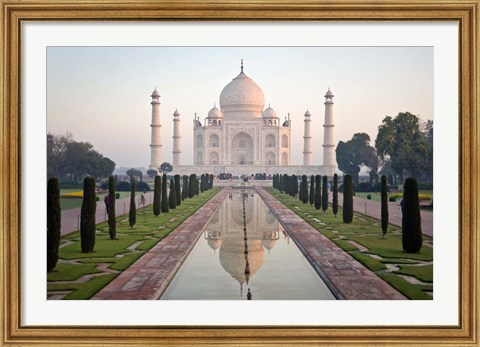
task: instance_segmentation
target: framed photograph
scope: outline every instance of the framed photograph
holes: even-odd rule
[[[163,1],[0,1],[3,32],[1,76],[1,251],[2,344],[8,345],[120,345],[139,346],[184,345],[446,345],[479,346],[478,299],[478,214],[479,28],[479,1],[380,1],[297,2]],[[334,259],[336,252],[315,256],[293,233],[295,213],[268,204],[268,193],[227,193],[226,189],[197,206],[203,225],[195,236],[204,244],[203,249],[186,248],[184,256],[157,246],[156,234],[134,227],[125,204],[121,223],[129,224],[128,254],[97,250],[96,259],[85,259],[77,248],[61,265],[81,264],[79,273],[47,275],[47,179],[50,175],[50,143],[56,134],[68,143],[70,134],[109,153],[119,153],[115,159],[117,167],[147,166],[154,174],[142,176],[153,185],[157,170],[184,175],[200,170],[212,172],[199,186],[206,191],[211,178],[221,187],[229,171],[244,191],[252,181],[280,184],[275,173],[284,166],[292,173],[306,172],[309,179],[320,172],[324,177],[323,187],[337,191],[336,182],[326,180],[336,172],[334,147],[351,141],[360,138],[377,146],[376,154],[387,161],[379,151],[382,139],[377,136],[397,114],[415,118],[410,111],[421,116],[424,135],[431,131],[430,199],[435,195],[435,212],[427,212],[428,228],[422,225],[429,254],[394,262],[390,251],[364,257],[366,243],[351,241],[329,227],[324,234],[352,257]],[[202,252],[216,259],[207,269],[218,267],[229,280],[218,284],[231,290],[227,296],[211,286],[220,276],[203,277],[202,283],[167,279],[168,289],[152,282],[149,293],[117,295],[118,283],[133,289],[139,277],[126,278],[132,263],[147,274],[149,270],[140,257],[145,252],[155,252],[193,267],[171,270],[187,279],[194,278],[205,258],[185,258]],[[279,251],[292,239],[324,281],[325,297],[296,268],[293,260]],[[108,180],[96,190],[102,226],[93,231],[108,238],[111,189]],[[231,226],[221,225],[222,211],[228,216],[229,204],[242,213],[230,217],[245,230],[238,240],[227,238]],[[249,213],[259,218],[258,255],[246,232]],[[401,241],[404,189],[389,216],[399,219],[393,234]],[[345,273],[357,263],[368,268],[381,266],[369,281]],[[144,211],[135,218],[145,221],[145,204],[154,204],[146,187],[142,195],[130,197]],[[75,291],[83,276],[106,279],[100,290],[88,287]],[[75,235],[63,240],[61,248],[78,247],[84,236]],[[65,235],[80,230],[84,219],[72,214],[72,225]],[[167,219],[173,230],[183,227],[179,217]],[[376,196],[365,195],[364,216]],[[287,269],[288,275],[259,276],[263,273]],[[138,173],[117,171],[118,181]],[[266,282],[263,290],[253,284],[253,276]],[[296,284],[297,294],[289,294],[288,282]],[[256,199],[265,201],[270,208],[257,207]],[[422,266],[430,271],[420,274],[413,267]],[[242,245],[238,253],[226,243]],[[254,200],[249,211],[245,206],[246,199]],[[232,265],[232,259],[240,254],[241,262]],[[326,225],[315,218],[309,225]],[[368,176],[364,160],[360,173]],[[130,200],[128,192],[115,198]],[[139,242],[134,233],[146,232]],[[336,260],[344,265],[328,269]],[[78,192],[71,190],[72,206]],[[384,149],[393,140],[385,136]],[[61,174],[77,178],[75,171]],[[208,221],[218,228],[205,229]],[[218,208],[223,198],[227,207]],[[416,146],[412,156],[422,149]]]

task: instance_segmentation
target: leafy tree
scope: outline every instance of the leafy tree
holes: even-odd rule
[[[95,184],[95,178],[90,176],[86,176],[84,180],[83,187],[83,199],[81,209],[80,238],[81,236],[81,249],[83,253],[88,253],[94,251],[95,241],[95,217],[96,207]]]
[[[402,240],[403,250],[408,253],[416,253],[421,250],[423,239],[422,240],[421,218],[417,183],[415,179],[411,177],[406,179],[404,186],[402,213]]]
[[[109,234],[111,240],[114,240],[116,236],[116,216],[115,203],[116,199],[115,190],[115,179],[113,175],[109,176],[109,180],[108,185],[109,183],[108,199],[107,212],[108,216]]]
[[[429,151],[429,145],[425,134],[421,131],[418,117],[408,112],[405,113],[400,113],[394,118],[387,116],[382,122],[379,128],[375,144],[378,156],[382,159],[390,156],[392,168],[396,174],[400,177],[400,181],[403,182],[404,173],[409,173],[412,177],[416,177],[421,174],[432,170],[428,161]],[[433,123],[432,125],[432,137],[433,135]]]
[[[333,187],[332,206],[332,211],[335,216],[335,218],[338,212],[338,175],[335,173],[333,177]]]
[[[305,175],[302,176],[302,181],[301,181],[299,197],[300,199],[303,203],[307,203],[308,201],[308,185],[307,176]]]
[[[47,177],[57,177],[60,181],[76,182],[81,181],[85,176],[89,175],[99,177],[107,177],[112,174],[116,164],[113,161],[94,150],[93,146],[89,143],[79,142],[74,141],[72,134],[67,132],[65,135],[59,135],[47,134]]]
[[[171,179],[170,182],[170,189],[168,201],[169,201],[169,208],[171,209],[175,209],[177,205],[176,204],[176,189],[174,181],[174,179]]]
[[[138,181],[142,181],[143,174],[142,171],[139,170],[134,168],[132,168],[128,170],[127,169],[126,174],[130,177],[138,178],[140,180]]]
[[[311,175],[310,180],[310,186],[309,201],[310,205],[313,205],[315,200],[315,179],[314,175]]]
[[[320,210],[321,206],[321,177],[320,175],[316,175],[315,178],[315,197],[314,201],[315,209]]]
[[[180,174],[179,176],[178,174],[174,176],[175,183],[175,187],[176,191],[175,190],[176,202],[176,206],[180,206],[181,204],[182,198],[181,191],[180,178]]]
[[[322,210],[325,212],[328,208],[328,179],[326,175],[323,176],[322,193]]]
[[[154,178],[156,175],[157,177],[158,171],[153,169],[149,169],[147,172],[147,174],[150,178]]]
[[[166,162],[163,162],[160,166],[160,168],[159,168],[161,172],[167,174],[173,171],[173,167],[170,163]]]
[[[387,180],[385,175],[382,175],[381,180],[381,218],[382,234],[382,238],[384,238],[386,233],[387,233],[388,227],[389,217],[388,206],[387,189],[388,191],[387,184]]]
[[[61,216],[60,197],[59,182],[57,178],[51,178],[48,180],[47,191],[47,273],[54,269],[58,261],[58,255],[61,231]]]
[[[161,187],[162,185],[161,180],[161,176],[157,175],[154,180],[154,189],[153,208],[153,212],[156,217],[161,214]]]
[[[131,190],[130,199],[129,218],[129,224],[132,229],[135,224],[136,224],[136,205],[135,198],[136,182],[132,175],[131,180]]]
[[[364,133],[357,133],[353,135],[352,139],[346,142],[340,141],[336,149],[336,157],[339,169],[346,174],[350,174],[353,177],[355,184],[358,184],[358,176],[362,166],[370,167],[372,175],[376,174],[378,167],[378,160],[374,148],[370,144],[370,138],[368,134]]]
[[[161,211],[164,212],[169,212],[169,202],[167,188],[167,184],[168,180],[167,175],[166,173],[163,174],[162,183],[162,192]]]
[[[352,176],[350,175],[345,175],[344,177],[343,188],[343,222],[346,223],[351,223],[353,219],[353,189]]]

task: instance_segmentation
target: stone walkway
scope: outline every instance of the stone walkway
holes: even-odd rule
[[[188,255],[206,226],[230,190],[228,188],[224,188],[160,242],[145,254],[131,266],[93,297],[92,300],[147,300],[158,299],[167,287],[173,277]]]
[[[79,230],[81,207],[71,209],[62,211],[61,216],[61,235],[65,235]],[[129,212],[130,204],[130,195],[128,197],[116,200],[115,206],[116,212],[116,216],[120,216]],[[107,217],[105,205],[103,201],[98,201],[96,211],[96,224],[102,223],[107,220]],[[146,203],[145,206],[150,205],[153,201],[153,191],[142,194],[145,196]],[[136,201],[136,205],[137,209],[144,207],[140,205],[140,194],[135,197]]]
[[[268,193],[262,188],[255,189],[276,216],[302,252],[322,278],[332,292],[338,299],[359,300],[381,300],[406,299],[404,296],[379,277],[362,265],[307,223],[300,217]]]
[[[381,218],[381,203],[376,201],[361,198],[357,197],[353,197],[353,207],[354,211],[365,214],[380,220]],[[402,223],[402,215],[401,208],[398,202],[388,202],[389,212],[389,223],[401,227]],[[421,211],[421,222],[423,234],[433,237],[433,213],[431,212]],[[339,206],[343,206],[343,193],[338,193],[338,200]],[[331,203],[332,193],[329,191],[329,199]]]

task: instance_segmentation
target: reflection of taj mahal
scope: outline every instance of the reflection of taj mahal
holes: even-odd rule
[[[291,166],[291,125],[290,114],[282,121],[270,104],[265,110],[265,98],[262,89],[249,77],[245,74],[242,61],[240,74],[224,87],[220,95],[220,107],[213,107],[203,122],[195,115],[193,122],[193,165],[181,165],[180,134],[180,115],[177,110],[173,115],[174,126],[173,143],[173,159],[174,173],[183,174],[195,173],[200,174],[206,172],[216,174],[223,173],[244,174],[265,173],[269,174],[282,173],[320,174],[332,176],[335,171],[335,160],[333,132],[333,94],[329,89],[325,96],[325,120],[324,125],[323,166],[312,166],[311,159],[312,155],[311,115],[308,109],[304,116],[304,136],[303,165]],[[161,156],[160,94],[156,89],[152,94],[152,135],[150,168],[157,169],[162,161]]]
[[[231,194],[212,218],[205,232],[204,237],[213,251],[219,253],[219,260],[223,269],[231,275],[241,286],[249,281],[263,265],[266,253],[270,252],[275,246],[283,230],[273,214],[264,204],[256,193],[252,194],[247,191],[245,192]],[[247,241],[244,240],[244,224],[242,212],[242,195],[247,200],[245,214],[247,233]],[[249,263],[249,274],[245,274],[246,258]],[[244,252],[246,243],[248,252]]]

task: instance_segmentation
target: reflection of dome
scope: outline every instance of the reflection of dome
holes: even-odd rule
[[[222,245],[222,239],[210,239],[210,237],[207,241],[208,244],[211,249],[216,250]]]
[[[277,239],[263,239],[262,241],[262,245],[269,251],[275,247]]]
[[[267,224],[272,224],[276,222],[276,219],[272,212],[269,209],[266,213],[265,218]]]
[[[205,238],[207,239],[207,243],[211,249],[215,250],[219,248],[222,244],[222,240],[223,236],[221,231],[205,231]]]
[[[220,107],[226,116],[228,111],[257,111],[254,113],[250,113],[250,117],[260,117],[264,106],[264,95],[262,89],[250,78],[243,72],[243,66],[240,74],[224,87],[220,95]]]
[[[241,284],[246,282],[245,268],[246,262],[245,260],[243,234],[239,233],[232,237],[225,238],[222,247],[220,248],[219,255],[220,262],[223,268],[234,278]],[[260,269],[264,261],[264,250],[259,239],[254,241],[247,241],[248,247],[248,257],[250,273],[249,278],[251,279],[254,274]]]
[[[223,116],[223,115],[220,109],[216,107],[213,107],[209,112],[207,118],[222,118]]]
[[[276,242],[279,238],[279,232],[277,231],[270,231],[268,232],[264,232],[262,239],[262,245],[269,251],[275,247],[276,243]]]

